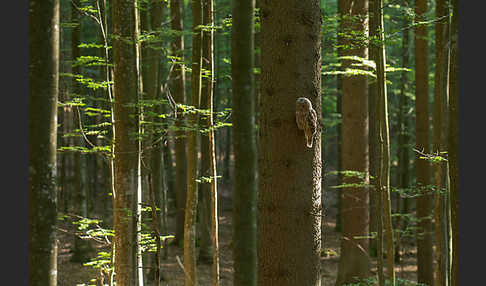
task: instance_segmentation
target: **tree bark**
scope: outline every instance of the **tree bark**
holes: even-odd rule
[[[417,218],[419,219],[417,237],[417,269],[418,282],[432,285],[434,281],[433,276],[433,256],[431,228],[431,222],[428,216],[431,215],[432,205],[432,198],[426,189],[430,183],[429,163],[426,160],[420,159],[418,153],[416,156],[416,173],[417,187],[425,193],[417,197]],[[425,153],[429,153],[429,122],[428,118],[429,114],[428,108],[429,100],[428,67],[428,50],[427,29],[427,25],[419,25],[415,27],[415,61],[416,107],[416,146],[415,148]],[[427,0],[416,0],[414,3],[415,7],[416,21],[424,21],[424,14],[427,10]]]
[[[256,221],[257,171],[257,157],[255,119],[255,82],[253,72],[255,60],[254,55],[254,21],[253,17],[255,4],[254,0],[249,1],[235,0],[232,5],[233,17],[231,55],[232,97],[233,126],[232,138],[235,166],[234,173],[233,210],[232,214],[233,236],[234,286],[257,285],[257,248],[256,235],[257,225]]]
[[[276,2],[264,1],[260,2],[261,28],[261,99],[259,108],[258,169],[259,192],[258,196],[257,255],[258,285],[293,285],[314,286],[321,285],[320,255],[321,245],[321,142],[320,129],[314,139],[312,149],[306,146],[304,132],[298,129],[296,122],[296,98],[305,97],[310,100],[319,120],[321,119],[321,18],[320,1],[315,0],[299,2],[287,0]]]
[[[376,31],[376,41],[372,46],[374,51],[373,53],[375,57],[377,81],[376,88],[375,108],[377,116],[375,123],[375,154],[377,162],[375,170],[376,173],[375,184],[377,195],[382,197],[381,203],[383,203],[377,211],[382,213],[385,235],[386,249],[386,271],[388,280],[391,285],[395,285],[394,258],[394,247],[391,214],[390,179],[390,146],[388,116],[388,107],[385,65],[386,67],[385,44],[385,39],[383,15],[383,0],[373,0],[373,17],[375,17],[374,26],[369,28]]]
[[[459,126],[458,117],[459,113],[458,106],[459,102],[458,75],[458,46],[457,42],[458,36],[458,24],[457,20],[458,10],[458,0],[452,0],[452,15],[450,29],[450,55],[449,78],[449,122],[448,145],[449,175],[450,185],[450,205],[451,233],[452,243],[451,248],[452,255],[451,260],[451,269],[450,286],[458,286],[458,265],[459,261],[458,252],[458,237],[459,239],[458,226],[459,173],[458,154]]]
[[[176,225],[175,240],[176,244],[180,246],[184,236],[184,222],[186,198],[186,190],[187,186],[186,181],[186,143],[185,132],[181,130],[184,125],[184,118],[178,111],[177,115],[176,126],[179,130],[174,132],[175,138],[175,150],[176,172],[175,189],[176,197]],[[182,34],[175,37],[171,43],[172,55],[177,58],[171,73],[171,77],[173,85],[173,97],[177,104],[186,104],[185,79],[184,54],[184,38]],[[182,6],[182,0],[170,0],[170,5],[171,29],[182,33],[183,27]]]
[[[195,111],[188,115],[188,123],[189,127],[187,143],[187,189],[184,228],[184,265],[186,277],[185,284],[187,286],[197,285],[196,264],[196,230],[195,226],[196,222],[198,197],[198,185],[195,179],[199,179],[198,174],[198,157],[199,117],[198,113]],[[190,100],[189,104],[198,110],[200,105],[201,93],[201,78],[202,56],[202,42],[203,32],[201,27],[202,23],[202,0],[192,0],[191,4],[193,15],[193,24],[192,29],[193,33],[192,52],[191,92]]]
[[[57,286],[57,236],[56,232],[57,210],[56,171],[57,127],[57,109],[59,78],[59,59],[60,7],[59,0],[49,1],[30,1],[29,12],[29,131],[29,218],[30,225],[29,234],[29,273],[30,285],[42,285]]]
[[[447,97],[448,61],[449,57],[448,48],[448,0],[436,0],[436,17],[438,20],[435,25],[435,59],[436,63],[435,67],[434,84],[433,135],[433,153],[443,156],[442,152],[447,151]],[[447,164],[444,162],[440,162],[433,165],[434,184],[436,188],[434,195],[434,226],[436,247],[435,250],[435,273],[436,285],[446,285],[448,277],[447,256],[448,241],[447,236],[447,212],[446,204],[447,196],[443,191],[447,186]]]
[[[360,75],[342,76],[342,131],[342,148],[341,152],[342,170],[347,171],[357,171],[363,173],[363,179],[355,177],[343,177],[343,184],[365,184],[369,182],[368,137],[368,89],[366,76]],[[366,186],[349,187],[341,189],[342,194],[341,203],[342,236],[341,241],[341,252],[336,285],[340,285],[353,282],[359,279],[370,277],[369,239],[354,237],[367,236],[369,232],[369,192]],[[341,30],[346,33],[343,43],[351,47],[342,50],[342,56],[356,56],[366,59],[368,54],[368,49],[350,37],[349,31],[353,31],[366,37],[368,26],[368,1],[341,0],[341,7],[343,15]],[[349,68],[351,64],[349,60],[342,60],[343,69]]]
[[[133,134],[137,134],[139,130],[137,101],[138,97],[138,86],[136,52],[136,27],[134,1],[113,0],[112,7],[113,34],[115,35],[113,42],[114,68],[114,113],[115,117],[114,126],[115,131],[114,160],[114,191],[113,195],[114,203],[114,225],[115,269],[117,285],[130,286],[136,285],[137,265],[136,248],[136,227],[135,223],[138,182],[138,141]]]

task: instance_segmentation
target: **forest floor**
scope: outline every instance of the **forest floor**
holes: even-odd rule
[[[72,255],[73,235],[63,232],[59,232],[58,236],[60,241],[58,257],[58,286],[97,285],[91,280],[100,276],[99,270],[88,266],[84,266],[80,263],[74,263],[70,261]],[[324,238],[322,247],[324,255],[321,259],[322,271],[322,286],[334,285],[337,276],[340,251],[340,233],[335,231],[335,215],[330,215],[323,219],[323,232]],[[231,216],[231,211],[222,209],[219,216],[220,269],[221,286],[233,285],[232,253],[231,246],[232,237]],[[168,244],[168,258],[161,261],[161,271],[164,278],[161,285],[175,286],[184,285],[184,273],[181,266],[183,262],[183,249],[175,245]],[[410,243],[404,243],[402,250],[402,259],[400,264],[395,265],[397,278],[416,282],[416,248]],[[197,271],[199,286],[212,285],[212,265],[198,264]],[[91,242],[94,249],[91,255],[93,258],[98,251],[108,251],[101,247],[95,242]],[[173,229],[174,217],[169,217],[169,229]],[[372,259],[373,263],[373,273],[376,273],[376,259]],[[73,228],[73,226],[65,225],[60,224],[60,228]],[[150,281],[146,281],[147,286],[153,285]]]

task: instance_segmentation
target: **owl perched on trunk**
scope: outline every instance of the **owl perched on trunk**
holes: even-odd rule
[[[318,128],[318,120],[316,111],[312,108],[312,104],[310,100],[304,97],[301,97],[296,100],[296,120],[298,128],[304,130],[306,141],[307,147],[312,148],[313,142],[314,137],[317,132]]]

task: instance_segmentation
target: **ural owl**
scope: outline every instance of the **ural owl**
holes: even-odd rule
[[[312,104],[310,100],[304,97],[301,97],[296,100],[296,120],[298,128],[304,130],[306,141],[307,147],[312,148],[313,144],[313,140],[318,128],[318,122],[317,115],[316,111],[312,108]]]

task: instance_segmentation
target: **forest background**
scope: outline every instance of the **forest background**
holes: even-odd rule
[[[327,151],[337,148],[335,144],[333,148],[333,144],[332,140],[337,137],[338,132],[332,130],[338,130],[332,128],[336,128],[339,124],[339,119],[336,110],[337,110],[336,103],[337,105],[336,96],[333,94],[337,91],[328,87],[336,86],[336,76],[329,76],[331,75],[335,75],[338,73],[334,73],[329,72],[328,76],[323,76],[323,92],[323,105],[322,103],[323,108],[322,112],[324,129],[328,132],[323,134],[323,152],[329,152],[327,156],[324,154],[323,158],[327,168],[330,168],[327,170],[335,170],[339,168],[332,166],[337,166],[339,160],[337,160],[337,153],[333,153],[332,151]],[[332,66],[332,64],[337,62],[337,55],[335,50],[331,49],[327,50],[325,49],[326,45],[326,40],[330,41],[328,42],[336,41],[336,38],[332,36],[332,29],[327,30],[330,34],[328,38],[326,38],[326,29],[324,29],[325,33],[323,35],[323,48],[322,53],[323,65],[327,67]],[[386,12],[385,13],[385,29],[390,29],[392,35],[393,33],[393,25],[399,27],[400,23],[397,19],[394,23],[393,20],[393,12],[394,10],[398,16],[401,10],[393,4],[387,3],[385,0],[386,7],[387,8],[383,11],[387,11],[386,9],[390,9],[389,10],[388,18]],[[226,135],[226,141],[222,140],[220,141],[216,141],[216,151],[219,147],[219,151],[215,152],[221,154],[221,158],[230,158],[226,155],[222,155],[226,153],[221,146],[227,146],[225,147],[231,146],[231,135]],[[394,119],[397,114],[396,110],[393,112],[393,100],[391,100],[390,107],[391,136],[392,142],[391,149],[392,161],[393,163],[393,155],[397,152],[393,150],[393,138],[397,138],[393,136],[393,131]],[[395,45],[391,44],[387,47],[390,51],[387,50],[387,62],[394,62],[393,57],[394,51],[397,51],[397,55],[400,50],[400,45],[396,42]],[[337,9],[337,4],[335,1],[333,7],[333,3],[325,3],[328,5],[323,5],[323,15],[333,15]],[[96,117],[103,113],[102,109],[97,109],[97,107],[91,107],[87,106],[89,107],[84,107],[84,113],[85,111],[88,119],[89,117],[89,112],[99,113],[97,114],[90,114]],[[218,101],[216,99],[215,103],[217,107],[216,110],[224,110],[230,106],[227,101],[225,105],[224,97],[222,100]],[[330,183],[332,179],[327,180],[329,181],[323,180],[330,185],[323,187],[323,191],[324,197],[327,189],[329,193],[337,190],[329,187],[336,186],[340,184],[336,182],[334,184]],[[224,43],[224,39],[229,40],[229,35],[222,32],[218,35],[218,30],[216,30],[215,35],[215,43],[217,43],[218,39]],[[229,167],[219,167],[216,169],[220,170],[227,171],[229,175],[225,176],[223,174],[222,180],[229,180],[228,185],[231,185],[231,172]],[[216,137],[223,138],[225,133],[229,133],[230,128],[225,127],[216,130]],[[185,24],[191,22],[190,10],[187,4],[185,8],[188,13],[185,13],[184,25],[190,26],[190,24]],[[224,56],[224,48],[222,51],[223,55],[218,58],[216,55],[217,60],[215,64],[216,66],[219,64],[224,66],[225,62],[225,58],[227,60],[230,58]],[[389,93],[400,93],[396,90],[393,90],[393,73],[390,73],[389,78],[391,85],[387,88],[389,88]],[[216,95],[218,88],[223,89],[227,89],[231,88],[228,80],[225,85],[223,80],[221,85],[216,85]],[[429,39],[433,39],[433,28],[429,26]],[[69,202],[65,206],[62,202],[62,200],[59,200],[59,204],[61,208],[64,207],[69,209]],[[89,34],[89,31],[95,30],[94,28],[92,29],[87,28],[86,31],[88,35],[83,36],[89,38],[93,36]],[[66,152],[73,151],[72,146],[64,146],[69,148],[64,150],[60,149],[62,151]],[[392,174],[392,186],[394,185],[393,181],[394,181],[393,177],[394,171],[394,166],[392,162],[391,172]],[[186,43],[190,43],[191,41],[190,33],[184,37],[187,37]],[[222,159],[216,162],[221,165],[225,164],[229,164]],[[332,16],[329,16],[329,18],[324,17],[324,21],[328,20],[329,21],[335,21],[335,19],[332,19]],[[87,16],[83,21],[87,22],[84,24],[89,26],[90,21]],[[70,25],[67,24],[63,27],[65,31],[73,28],[68,26]],[[190,50],[187,50],[187,54],[185,58],[188,59],[190,58]],[[433,78],[432,73],[433,75],[433,68],[428,72],[429,76]],[[433,50],[432,40],[430,40],[429,49]],[[431,67],[435,66],[434,65],[434,61],[430,59]],[[60,86],[63,82],[63,78],[61,75],[60,80]],[[90,82],[89,79],[84,82],[89,86]],[[109,213],[112,212],[107,208],[102,208]],[[188,94],[190,90],[189,87],[189,80],[187,84]],[[433,16],[433,9],[430,9],[429,13]],[[396,59],[397,66],[400,61],[396,55],[397,61]],[[59,135],[62,139],[63,134],[62,132],[59,132]],[[91,87],[96,89],[96,85],[91,85]],[[98,134],[99,131],[95,131],[94,135]],[[224,187],[221,187],[222,192],[224,193]],[[397,74],[401,71],[397,69],[396,74]],[[89,51],[90,47],[84,47]],[[84,68],[89,72],[90,68]],[[221,69],[224,77],[224,69]],[[433,86],[431,83],[430,87],[431,91]],[[329,173],[329,176],[333,176],[333,173]],[[93,194],[96,194],[96,191],[92,190]],[[226,77],[229,73],[229,70],[227,70]],[[226,6],[220,3],[219,6]],[[69,37],[69,33],[66,33],[67,37]],[[68,76],[66,72],[63,76]],[[93,136],[93,134],[86,134],[90,136]],[[85,58],[81,60],[86,60],[91,61]],[[433,54],[432,50],[430,53],[432,56]],[[230,97],[227,97],[226,100],[230,99]],[[65,15],[69,15],[69,13],[65,13]],[[332,47],[332,43],[328,46]],[[62,167],[62,163],[58,165]],[[323,174],[327,171],[323,170]],[[224,17],[219,18],[224,20]],[[216,16],[216,23],[218,19]],[[94,196],[87,196],[92,198]],[[101,217],[105,218],[103,214]],[[62,6],[62,2],[61,0],[61,8]],[[401,30],[398,27],[397,30]],[[61,47],[61,53],[62,51],[62,45]],[[330,53],[327,56],[326,53]],[[413,63],[413,57],[411,61]],[[397,103],[396,106],[400,106]],[[59,158],[62,158],[62,154]],[[95,51],[96,49],[90,50]],[[60,143],[61,148],[63,147]],[[335,156],[333,160],[333,155]],[[109,199],[107,203],[109,204]],[[107,214],[107,219],[109,216]],[[221,185],[224,186],[224,183]],[[61,12],[61,16],[63,15]],[[67,64],[68,66],[71,64]],[[62,103],[62,99],[60,102]],[[218,143],[220,144],[218,147]],[[94,205],[95,203],[91,203]],[[400,5],[397,6],[401,7]],[[90,52],[86,53],[89,54]],[[62,71],[62,64],[61,69]],[[63,7],[69,7],[68,6]],[[394,32],[397,33],[397,31]],[[217,53],[214,54],[217,55]],[[228,62],[225,63],[228,64]],[[325,109],[328,108],[328,110]],[[170,145],[170,143],[167,144]],[[71,150],[68,149],[71,148]],[[92,156],[88,155],[86,156]]]

